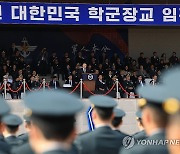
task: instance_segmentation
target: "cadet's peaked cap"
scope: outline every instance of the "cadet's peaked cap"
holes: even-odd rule
[[[2,118],[2,122],[6,124],[7,125],[13,126],[17,126],[21,125],[23,121],[21,119],[19,116],[13,114],[9,114],[7,115]]]
[[[25,104],[29,109],[31,113],[31,114],[35,114],[49,116],[60,116],[73,115],[81,110],[82,110],[83,106],[82,102],[76,97],[74,95],[70,94],[67,93],[61,90],[62,91],[45,91],[47,90],[43,91],[33,92],[27,95],[24,99]]]
[[[91,96],[89,99],[92,104],[96,107],[108,108],[112,108],[116,106],[117,105],[116,101],[112,98],[108,96],[96,95],[95,96]]]
[[[144,98],[149,101],[151,101],[158,104],[162,104],[164,100],[165,101],[166,99],[166,95],[168,95],[168,90],[165,88],[168,88],[162,85],[161,86],[159,85],[155,86],[151,85],[146,85],[148,86],[138,87],[137,90],[138,94]]]
[[[116,108],[114,110],[115,117],[120,118],[125,116],[126,115],[124,111],[120,109]]]

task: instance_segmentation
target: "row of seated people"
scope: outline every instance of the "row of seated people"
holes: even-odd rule
[[[124,71],[121,71],[121,76],[117,76],[112,74],[112,71],[109,71],[109,74],[106,76],[101,75],[103,74],[99,74],[95,85],[95,91],[92,91],[99,94],[103,94],[105,93],[112,88],[112,87],[116,82],[118,78],[118,80],[120,84],[118,91],[120,92],[120,96],[123,97],[128,97],[127,93],[131,93],[132,91],[135,95],[136,93],[136,88],[139,86],[143,86],[145,83],[144,79],[142,75],[138,75],[138,76],[134,73],[133,75],[129,74],[124,74],[123,75]],[[21,94],[22,94],[24,90],[23,83],[23,76],[19,76],[14,83],[11,77],[12,76],[7,76],[7,75],[3,77],[6,78],[7,82],[7,93],[9,93],[10,94],[12,99],[21,99]],[[26,86],[26,90],[29,91],[38,90],[43,88],[43,80],[40,80],[39,76],[34,71],[33,74],[30,79],[27,83]],[[57,75],[55,74],[50,82],[45,84],[46,88],[53,89],[57,89],[62,88]],[[72,76],[71,74],[65,82],[63,87],[67,87],[68,84],[69,89],[67,90],[73,90],[75,87],[79,82],[80,81],[77,82],[75,81],[73,75]],[[158,84],[157,76],[156,73],[150,81],[150,85],[151,84],[155,85]],[[112,90],[112,91],[116,91],[116,85]],[[1,89],[1,93],[3,93],[5,89]],[[17,92],[15,90],[19,89]]]
[[[134,93],[135,98],[139,96],[136,96],[136,88],[139,86],[145,86],[143,85],[148,84],[156,85],[160,83],[158,81],[158,77],[155,73],[154,76],[153,75],[152,79],[148,79],[148,82],[146,83],[145,82],[144,78],[140,75],[135,77],[136,76],[130,76],[132,75],[128,74],[124,76],[121,76],[118,81],[119,81],[120,85],[118,85],[119,89],[117,90],[120,92],[120,96],[123,98],[124,97],[128,97],[132,96],[129,94]],[[96,87],[95,89],[101,93],[99,94],[103,94],[105,93],[109,90],[110,90],[113,85],[117,83],[116,82],[118,78],[115,76],[107,76],[109,77],[105,79],[107,80],[103,80],[103,76],[99,74],[98,79],[96,82]],[[116,89],[116,85],[113,90],[115,91]],[[133,97],[133,94],[132,95]]]

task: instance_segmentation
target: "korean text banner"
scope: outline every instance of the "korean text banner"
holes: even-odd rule
[[[171,25],[180,25],[180,5],[125,5],[113,4],[115,5],[107,4],[66,4],[58,3],[60,4],[54,3],[22,3],[18,2],[16,3],[4,2],[0,2],[0,23],[3,24],[46,24],[69,25],[127,25],[162,25],[166,26]]]

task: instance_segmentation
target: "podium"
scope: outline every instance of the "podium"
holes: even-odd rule
[[[90,91],[95,91],[95,86],[98,75],[95,73],[83,73],[82,76],[83,81],[86,86],[87,86]],[[85,88],[82,90],[87,91]]]

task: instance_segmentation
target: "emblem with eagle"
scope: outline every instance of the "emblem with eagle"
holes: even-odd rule
[[[25,59],[26,58],[30,55],[31,51],[33,51],[38,47],[36,46],[30,46],[26,38],[27,37],[23,37],[23,40],[21,41],[22,43],[23,44],[15,47],[20,51],[21,57],[22,55]]]

